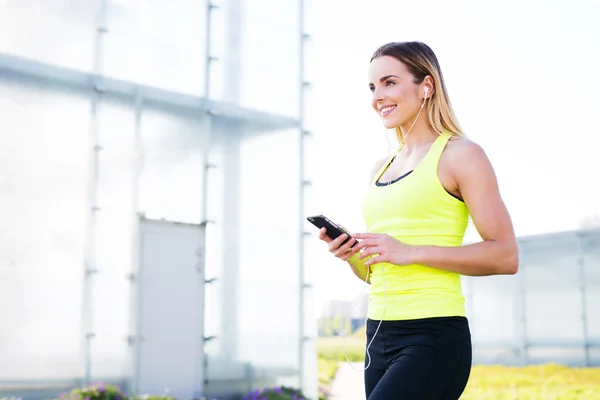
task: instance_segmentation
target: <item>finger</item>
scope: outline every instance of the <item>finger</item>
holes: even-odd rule
[[[384,250],[379,246],[374,246],[364,249],[359,257],[360,260],[373,255],[379,254]]]
[[[337,252],[337,251],[341,245],[341,243],[345,240],[347,236],[346,234],[342,234],[335,239],[330,242],[329,244],[329,248],[330,252],[334,253]]]
[[[331,244],[333,247],[334,245],[336,249],[342,246],[342,244],[348,237],[348,235],[346,234],[342,234],[332,241]]]
[[[350,250],[341,256],[339,258],[344,261],[347,261],[355,255],[358,252],[354,250]]]
[[[326,228],[321,228],[319,231],[319,237],[320,239],[326,241],[324,242],[330,243],[332,240],[327,234]]]
[[[356,242],[355,238],[350,238],[345,244],[339,247],[335,254],[336,254],[337,257],[341,257],[352,251],[352,247]]]
[[[364,263],[366,267],[367,266],[371,266],[382,262],[386,262],[388,258],[383,255],[377,255]]]
[[[359,250],[369,248],[367,247],[377,246],[377,242],[375,240],[371,239],[364,239],[356,244],[356,246]]]
[[[350,238],[347,242],[342,245],[340,242],[340,244],[338,248],[336,250],[334,254],[338,257],[342,256],[346,253],[347,253],[350,248],[354,242],[354,238]],[[346,239],[342,239],[341,241],[342,242]]]
[[[377,237],[377,234],[369,233],[364,233],[358,232],[360,233],[355,233],[354,232],[353,237],[356,237],[358,239],[372,239]]]
[[[361,252],[361,249],[356,246],[358,245],[355,245],[355,246],[351,248],[349,252],[346,254],[348,254],[348,258],[352,257],[357,254]]]
[[[355,233],[357,234],[353,234],[352,236],[358,239],[376,239],[381,237],[382,235],[383,234],[375,233]]]

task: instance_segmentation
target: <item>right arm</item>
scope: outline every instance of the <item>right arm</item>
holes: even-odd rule
[[[368,260],[366,259],[360,260],[358,257],[358,245],[356,249],[351,249],[351,246],[356,243],[356,239],[352,238],[346,243],[340,247],[340,244],[346,239],[347,235],[344,234],[333,240],[326,234],[326,228],[321,228],[319,234],[319,238],[329,244],[329,251],[340,260],[348,262],[353,273],[360,279],[370,284],[370,276],[368,278],[369,268],[363,264]]]
[[[370,284],[370,268],[364,265],[368,258],[361,260],[360,261],[358,251],[359,253],[358,245],[356,250],[351,249],[351,246],[356,243],[356,239],[352,238],[345,244],[340,247],[340,244],[348,237],[344,234],[333,240],[326,235],[326,229],[322,228],[319,234],[319,238],[329,244],[329,251],[338,258],[348,263],[354,275],[362,281],[365,281]],[[390,157],[386,157],[375,164],[370,175],[370,181],[374,179],[377,173],[388,159]]]

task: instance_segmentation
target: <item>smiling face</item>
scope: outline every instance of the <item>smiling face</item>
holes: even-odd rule
[[[373,94],[372,99],[372,107],[382,119],[384,127],[388,129],[396,127],[401,127],[412,122],[419,110],[424,99],[420,94],[420,85],[415,82],[415,77],[410,73],[405,65],[394,57],[388,56],[381,56],[372,60],[369,70],[369,86]]]

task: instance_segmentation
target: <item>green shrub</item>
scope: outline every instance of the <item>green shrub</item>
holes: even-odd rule
[[[83,388],[73,389],[71,392],[60,395],[58,400],[123,400],[128,399],[126,395],[122,393],[118,387],[101,383],[97,383]]]
[[[362,362],[365,358],[365,340],[361,338],[349,337],[346,338],[346,343],[344,344],[344,337],[330,337],[328,338],[318,338],[317,345],[318,357],[324,359],[342,362],[347,362],[346,353],[350,362]]]
[[[318,373],[319,383],[326,384],[326,385],[330,384],[333,379],[339,368],[339,361],[336,361],[320,357],[318,360]]]
[[[295,389],[290,387],[282,386],[281,387],[269,388],[265,388],[261,390],[257,389],[253,391],[244,397],[243,400],[309,400],[302,394],[301,390]]]

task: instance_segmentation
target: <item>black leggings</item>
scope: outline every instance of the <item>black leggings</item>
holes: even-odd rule
[[[463,317],[438,317],[403,321],[383,321],[369,349],[371,361],[365,372],[365,390],[367,400],[458,400],[465,388],[470,374],[472,357],[471,338],[468,320]],[[371,341],[380,322],[376,320],[367,320],[367,346]],[[365,368],[369,362],[368,356],[365,357]]]

